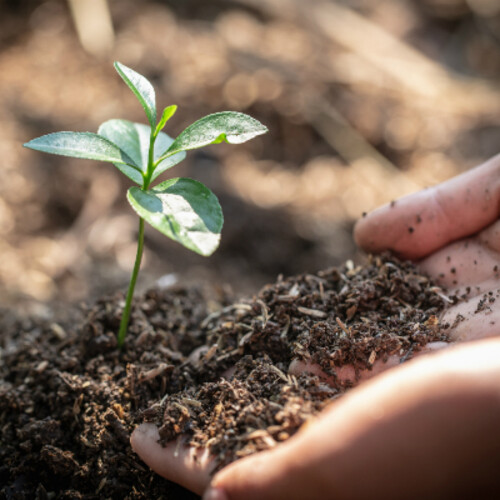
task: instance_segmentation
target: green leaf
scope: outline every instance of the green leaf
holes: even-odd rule
[[[150,124],[154,128],[156,124],[156,113],[155,93],[154,89],[150,82],[143,76],[119,62],[115,62],[114,67],[125,82],[135,95],[143,107],[145,111]]]
[[[191,250],[203,256],[209,256],[215,251],[219,244],[223,220],[222,210],[216,197],[207,187],[195,180],[184,178],[175,178],[166,181],[148,191],[144,191],[136,187],[131,187],[128,191],[127,197],[129,202],[138,215],[160,232]]]
[[[129,164],[134,165],[133,160],[115,144],[105,138],[93,133],[87,132],[68,132],[64,131],[49,134],[36,138],[24,144],[25,147],[35,150],[53,154],[83,159],[88,159],[115,163],[118,164]]]
[[[164,127],[170,118],[174,115],[177,110],[177,105],[172,105],[165,108],[162,114],[162,116],[155,130],[155,135],[159,135],[158,134]]]
[[[98,134],[119,146],[134,162],[138,169],[132,169],[126,165],[114,164],[120,171],[139,185],[143,184],[144,161],[147,167],[147,158],[149,146],[149,127],[142,125],[147,131],[141,134],[141,129],[131,122],[123,120],[113,119],[101,124],[98,130]],[[143,155],[144,150],[145,159]]]
[[[263,124],[251,117],[245,114],[237,112],[218,112],[204,117],[189,126],[176,138],[174,142],[164,154],[172,154],[182,151],[190,150],[225,141],[232,144],[239,144],[247,141],[259,135],[266,133],[268,130]]]
[[[152,180],[154,180],[161,174],[170,168],[176,165],[182,161],[186,158],[186,151],[182,151],[168,157],[160,162],[156,167],[154,171],[152,176]],[[154,157],[156,162],[160,157],[162,152],[169,148],[172,143],[173,143],[173,139],[166,134],[160,131],[156,140],[155,144],[155,148]]]
[[[104,123],[99,127],[98,134],[118,145],[134,162],[144,174],[147,172],[151,128],[147,125],[139,123],[135,123],[125,120],[113,119]],[[152,179],[153,180],[166,170],[174,166],[185,158],[186,152],[182,152],[169,157],[157,165],[153,174]],[[161,131],[156,138],[154,150],[154,161],[158,160],[160,153],[166,150],[172,144],[173,139]],[[116,166],[126,175],[139,185],[143,184],[143,177],[141,173],[133,170],[125,172],[126,168],[118,164]]]

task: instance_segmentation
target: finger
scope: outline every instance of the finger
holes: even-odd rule
[[[272,450],[243,459],[228,466],[215,476],[212,486],[223,492],[229,500],[275,500],[369,498],[395,499],[400,498],[483,498],[500,486],[500,435],[497,428],[500,417],[500,339],[467,344],[414,360],[366,383],[332,404],[318,419],[288,441]]]
[[[425,274],[432,277],[441,285],[451,290],[470,288],[467,294],[477,295],[500,284],[500,221],[496,221],[473,238],[468,238],[450,244],[434,253],[419,263],[420,270]]]
[[[460,300],[457,304],[449,306],[441,318],[441,323],[452,325],[448,331],[451,341],[468,341],[493,336],[500,336],[500,230],[500,222],[495,222],[475,237],[451,244],[420,262],[419,267],[422,272],[434,278],[439,284],[448,288],[450,293],[456,295]]]
[[[417,192],[373,211],[356,224],[354,234],[357,244],[368,252],[379,253],[385,250],[392,250],[402,257],[412,259],[420,259],[443,247],[449,243],[472,235],[494,222],[499,217],[500,197],[500,154],[480,166],[434,187]]]
[[[480,242],[478,238],[469,238],[448,245],[420,262],[418,266],[422,273],[433,278],[438,284],[444,287],[451,293],[455,291],[469,289],[468,294],[476,295],[500,282],[500,274],[499,255]]]
[[[288,371],[291,374],[297,376],[303,373],[308,373],[319,376],[323,381],[333,387],[340,385],[350,385],[367,380],[379,374],[388,369],[396,366],[400,364],[401,360],[400,356],[394,355],[390,355],[386,360],[378,359],[373,364],[370,369],[356,370],[353,365],[347,364],[334,369],[334,375],[329,375],[324,372],[320,365],[308,361],[294,360],[290,363]]]
[[[335,368],[334,375],[329,375],[317,364],[310,361],[305,361],[296,359],[291,362],[289,366],[288,372],[293,375],[298,376],[302,373],[307,373],[318,376],[324,382],[333,387],[340,385],[350,387],[370,379],[392,368],[396,367],[406,360],[407,356],[403,357],[396,355],[391,355],[384,359],[377,359],[370,368],[360,370],[356,370],[353,365],[348,364]],[[412,354],[411,359],[421,355],[451,346],[451,342],[435,341],[427,344],[420,349]]]
[[[500,308],[497,302],[500,301],[500,295],[497,289],[493,292],[486,292],[471,298],[465,302],[456,305],[447,310],[441,319],[442,323],[447,323],[451,325],[448,335],[452,341],[465,342],[496,336],[500,336]]]
[[[201,494],[210,481],[210,474],[213,468],[213,464],[207,450],[197,450],[193,447],[184,445],[179,441],[175,441],[163,446],[159,444],[160,435],[157,427],[153,424],[145,423],[137,427],[131,435],[131,445],[133,449],[146,464],[158,474],[196,493]]]

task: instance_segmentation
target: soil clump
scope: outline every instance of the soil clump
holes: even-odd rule
[[[136,299],[125,348],[119,352],[115,338],[124,304],[121,295],[100,300],[73,323],[66,324],[14,319],[5,314],[2,320],[0,382],[0,498],[86,498],[198,498],[191,493],[156,476],[143,465],[130,449],[129,436],[134,427],[145,420],[157,423],[163,443],[181,436],[180,444],[209,447],[219,468],[242,457],[270,447],[293,436],[300,426],[354,384],[336,379],[335,368],[349,363],[357,371],[369,368],[378,360],[397,353],[405,360],[430,341],[447,341],[447,325],[440,324],[437,316],[450,299],[428,278],[419,274],[413,265],[386,255],[371,258],[361,267],[348,262],[342,267],[278,280],[251,299],[236,301],[224,290],[183,289],[151,290]],[[318,363],[329,380],[310,373],[291,375],[287,369],[294,359]]]

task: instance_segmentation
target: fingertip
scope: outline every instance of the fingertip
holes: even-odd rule
[[[130,439],[131,446],[135,453],[140,457],[142,461],[157,473],[168,479],[173,479],[181,470],[178,463],[174,458],[174,454],[170,443],[163,448],[159,442],[160,438],[159,431],[156,425],[149,423],[143,423],[136,428],[133,432]]]
[[[369,216],[369,214],[362,218],[357,220],[354,226],[353,231],[353,237],[356,244],[360,248],[364,249],[364,242],[367,224],[367,219]]]
[[[143,423],[134,430],[131,436],[130,441],[132,448],[146,465],[163,477],[179,484],[199,494],[203,491],[210,481],[210,473],[214,466],[212,457],[206,448],[197,448],[185,444],[182,436],[165,444],[160,444],[160,434],[156,425],[149,423]]]
[[[216,487],[209,487],[205,492],[203,496],[202,500],[228,500],[228,498],[225,492],[222,488]]]
[[[131,445],[134,452],[138,454],[141,458],[145,451],[149,450],[153,446],[157,446],[160,438],[158,429],[155,424],[147,423],[143,423],[138,426],[132,433],[130,440]]]
[[[133,451],[140,457],[142,461],[157,473],[166,478],[175,480],[178,475],[182,472],[182,467],[175,458],[175,454],[172,448],[173,444],[169,443],[164,447],[159,443],[160,437],[158,428],[154,424],[148,423],[143,423],[136,428],[131,435],[130,441]]]
[[[386,214],[388,205],[384,205],[367,214],[355,223],[353,231],[353,237],[357,246],[368,253],[378,253],[388,249],[392,243],[391,241],[387,242],[387,228],[383,228],[382,224],[387,216]]]

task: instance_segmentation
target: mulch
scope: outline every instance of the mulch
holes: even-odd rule
[[[118,351],[115,338],[124,302],[120,294],[97,301],[93,306],[75,313],[75,320],[64,323],[15,318],[5,311],[2,317],[0,388],[0,499],[51,498],[77,499],[110,498],[198,498],[191,493],[153,474],[132,451],[129,444],[129,433],[143,420],[157,423],[163,443],[181,436],[179,444],[210,448],[218,469],[237,459],[274,446],[292,436],[305,423],[354,384],[335,378],[335,368],[350,363],[357,372],[371,368],[375,361],[397,353],[404,362],[430,341],[447,341],[447,325],[440,324],[438,317],[449,297],[428,278],[419,274],[413,264],[386,255],[370,258],[360,267],[349,261],[344,266],[278,280],[250,299],[236,300],[223,289],[180,288],[154,289],[136,298],[125,349]],[[292,376],[287,369],[293,360],[311,361],[321,366],[325,377],[307,373]]]

